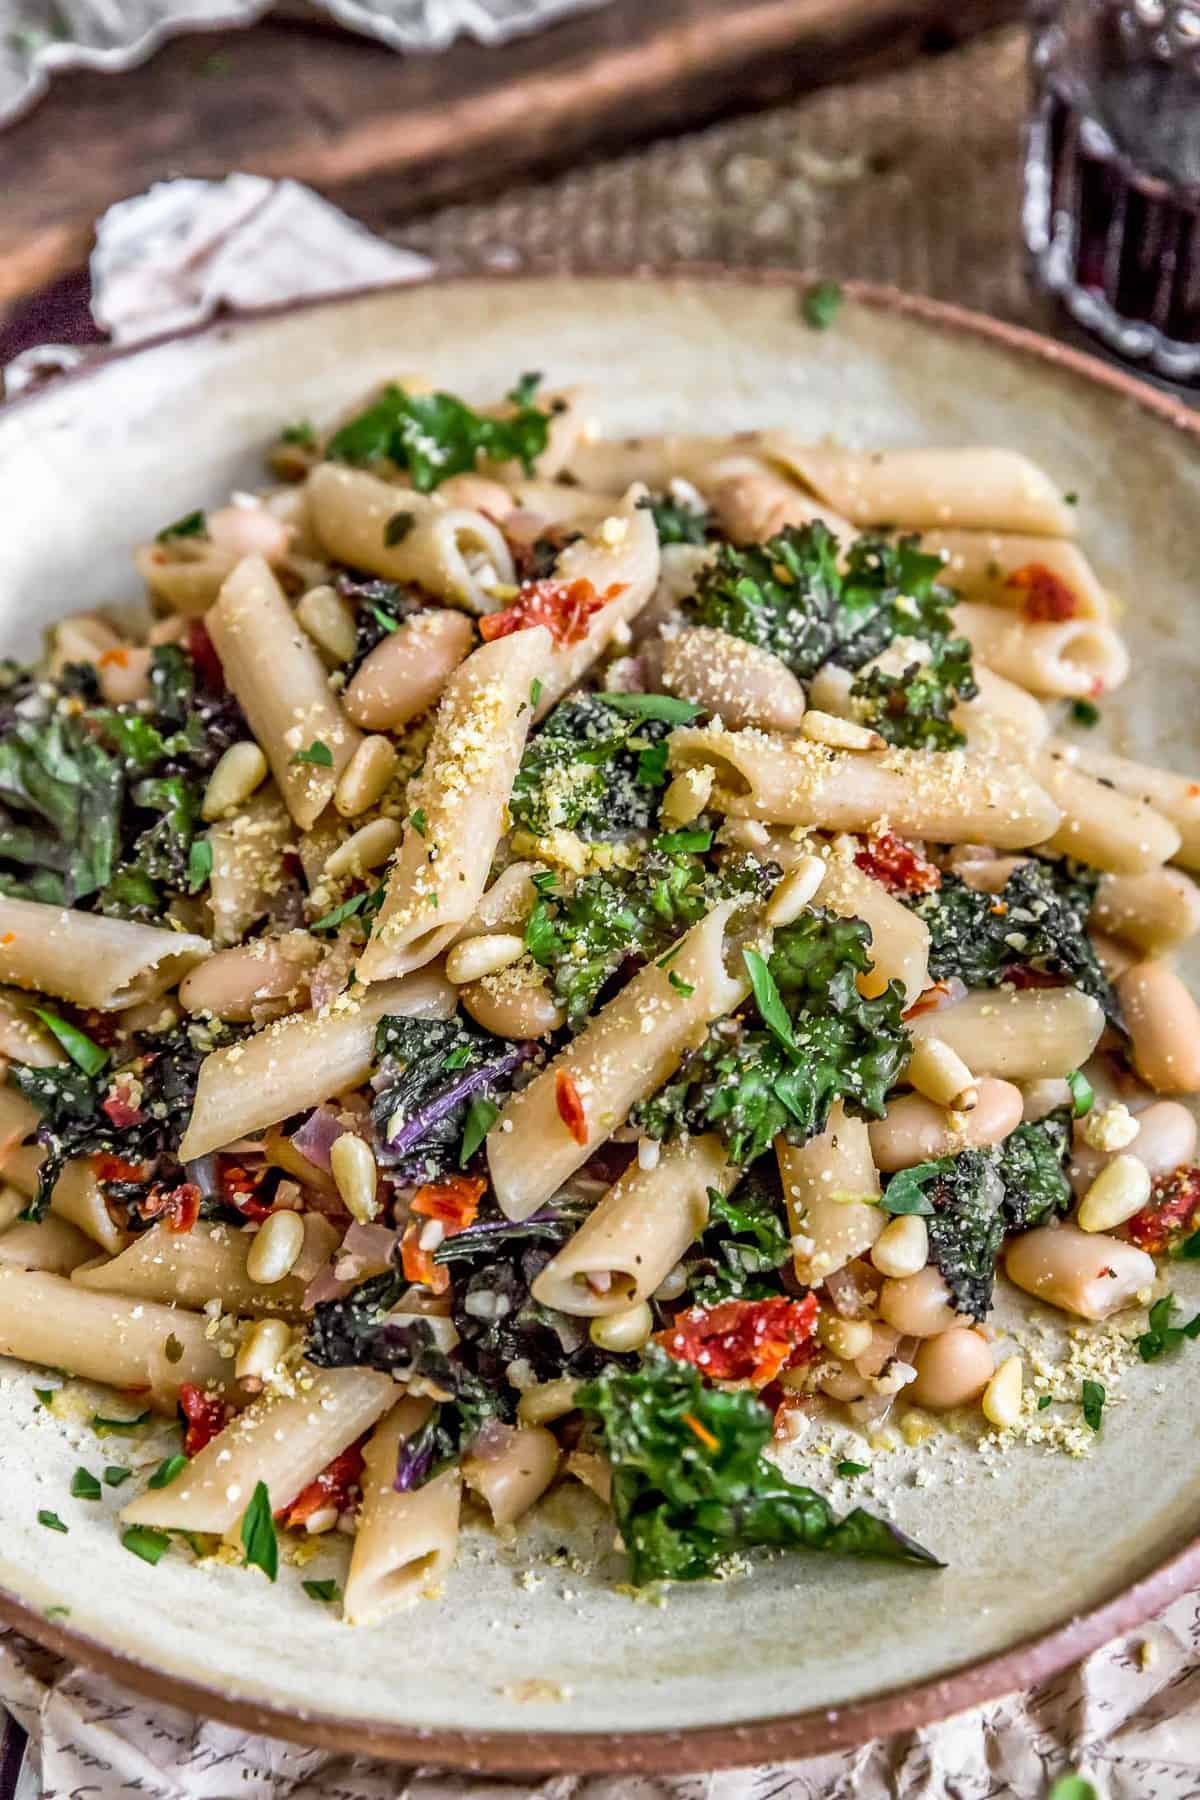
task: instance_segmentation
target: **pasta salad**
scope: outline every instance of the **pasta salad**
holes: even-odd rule
[[[153,621],[136,632],[97,612],[57,624],[39,665],[0,665],[0,1354],[121,1391],[114,1432],[178,1419],[180,1446],[120,1508],[129,1551],[246,1561],[269,1576],[330,1532],[349,1539],[347,1575],[305,1587],[368,1625],[425,1594],[451,1565],[466,1504],[507,1532],[554,1483],[581,1482],[608,1505],[633,1585],[715,1576],[756,1546],[939,1563],[887,1519],[786,1478],[776,1452],[806,1420],[830,1414],[870,1433],[890,1414],[977,1415],[998,1435],[1014,1431],[1030,1398],[1024,1361],[992,1317],[999,1282],[1083,1322],[1148,1311],[1139,1353],[1152,1361],[1200,1333],[1173,1310],[1169,1259],[1200,1255],[1197,1123],[1182,1098],[1200,1090],[1200,1013],[1170,959],[1200,924],[1200,783],[1092,747],[1099,702],[1130,670],[1110,598],[1075,540],[1075,502],[1021,454],[992,449],[853,451],[774,430],[606,442],[589,426],[584,398],[526,375],[488,411],[414,380],[384,385],[327,430],[293,424],[270,450],[273,484],[168,524],[134,554]],[[1079,1404],[1095,1430],[1105,1392],[1085,1380]],[[81,1466],[73,1492],[99,1499],[101,1479]]]

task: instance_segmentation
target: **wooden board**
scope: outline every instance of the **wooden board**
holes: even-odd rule
[[[402,57],[375,42],[334,29],[315,15],[271,18],[250,29],[177,38],[140,69],[119,75],[80,72],[59,76],[45,100],[0,137],[0,304],[27,294],[79,265],[89,248],[92,220],[111,203],[172,174],[218,175],[235,168],[307,181],[376,227],[398,222],[437,202],[486,194],[514,180],[787,97],[820,84],[952,45],[974,32],[1019,15],[1021,0],[612,0],[612,4],[496,50],[463,41],[439,57]]]

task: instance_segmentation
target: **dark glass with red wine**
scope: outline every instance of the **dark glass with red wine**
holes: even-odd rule
[[[1033,12],[1032,57],[1033,100],[1026,155],[1023,226],[1036,280],[1059,299],[1079,325],[1129,362],[1170,381],[1200,386],[1200,1],[1038,0]]]

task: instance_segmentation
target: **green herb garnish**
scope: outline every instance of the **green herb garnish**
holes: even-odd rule
[[[103,1480],[105,1485],[111,1488],[119,1487],[132,1477],[132,1470],[114,1465],[108,1465],[103,1472]]]
[[[326,768],[333,768],[333,756],[330,747],[320,740],[314,740],[307,748],[294,754],[290,760],[293,765],[305,765]]]
[[[313,1600],[325,1603],[333,1603],[341,1598],[341,1589],[333,1579],[322,1579],[318,1580],[304,1580],[301,1584],[306,1595]]]
[[[1136,1340],[1139,1355],[1144,1362],[1155,1361],[1180,1349],[1186,1340],[1193,1340],[1200,1335],[1200,1312],[1184,1326],[1173,1326],[1170,1321],[1177,1303],[1174,1295],[1169,1293],[1158,1300],[1150,1307],[1148,1317],[1148,1330]]]
[[[1076,699],[1072,704],[1070,710],[1070,716],[1073,723],[1081,727],[1089,729],[1093,728],[1100,722],[1101,716],[1100,709],[1091,701],[1084,699]]]
[[[1065,1077],[1071,1095],[1073,1116],[1077,1118],[1086,1116],[1094,1107],[1095,1097],[1093,1088],[1081,1071],[1075,1069]]]
[[[533,377],[523,377],[509,396],[514,411],[505,419],[478,414],[456,397],[447,394],[411,395],[393,383],[362,413],[338,430],[328,442],[326,456],[359,466],[386,460],[408,470],[415,490],[428,493],[451,476],[476,471],[481,460],[519,462],[529,477],[546,446],[551,415],[531,405],[537,384]]]
[[[91,1077],[97,1075],[108,1063],[109,1055],[79,1028],[47,1008],[34,1007],[30,1010],[52,1034],[75,1065]]]
[[[416,523],[416,515],[410,511],[397,511],[387,521],[384,532],[384,542],[386,547],[393,547],[399,544],[410,534]]]
[[[844,297],[842,287],[837,282],[825,281],[814,284],[807,289],[802,297],[801,308],[805,322],[814,330],[824,331],[832,325],[843,303]]]
[[[156,541],[164,544],[180,538],[207,537],[208,531],[206,515],[203,510],[196,510],[185,515],[160,530],[156,535]]]
[[[170,1538],[166,1532],[143,1526],[128,1527],[121,1535],[121,1542],[124,1548],[152,1566],[157,1564],[170,1546]]]
[[[850,1479],[869,1472],[869,1466],[849,1460],[842,1460],[836,1466],[835,1473],[841,1478]]]
[[[1082,1382],[1081,1395],[1082,1410],[1085,1421],[1093,1432],[1100,1432],[1102,1413],[1106,1398],[1106,1391],[1103,1385],[1092,1380],[1086,1379]]]
[[[501,1110],[496,1103],[485,1097],[476,1095],[472,1098],[467,1112],[459,1158],[459,1167],[465,1167],[483,1142]]]
[[[152,1418],[152,1410],[148,1409],[130,1419],[120,1419],[94,1414],[90,1421],[91,1428],[97,1436],[118,1435],[130,1435]]]
[[[278,1539],[266,1484],[259,1480],[241,1520],[240,1537],[247,1565],[259,1567],[272,1583],[276,1580],[278,1568]]]
[[[96,1501],[101,1498],[102,1491],[100,1481],[88,1470],[81,1466],[76,1469],[69,1488],[73,1497]]]
[[[188,1458],[181,1453],[175,1453],[163,1461],[149,1478],[148,1486],[153,1489],[160,1489],[170,1485],[188,1465]]]
[[[37,1521],[44,1527],[63,1534],[68,1534],[68,1528],[58,1515],[52,1511],[46,1510],[39,1510],[37,1514]]]

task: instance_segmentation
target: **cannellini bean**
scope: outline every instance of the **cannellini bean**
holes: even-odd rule
[[[1200,1009],[1176,972],[1164,962],[1143,962],[1128,969],[1117,982],[1117,992],[1131,1038],[1133,1066],[1145,1082],[1160,1094],[1193,1093],[1200,1089]]]
[[[716,628],[702,626],[688,629],[665,641],[662,653],[661,681],[666,692],[680,696],[716,715],[730,730],[752,726],[768,730],[793,730],[800,724],[805,712],[804,689],[786,665],[770,652]]]
[[[879,1296],[879,1311],[883,1321],[904,1336],[929,1337],[955,1326],[961,1322],[951,1303],[949,1291],[939,1271],[931,1264],[916,1273],[903,1278],[886,1280]]]
[[[268,772],[267,759],[258,744],[252,740],[244,740],[231,745],[222,755],[213,770],[206,788],[201,810],[203,819],[208,822],[219,820],[245,803],[265,779]]]
[[[916,1091],[937,1105],[955,1111],[971,1111],[978,1105],[979,1094],[970,1070],[958,1053],[940,1039],[931,1036],[919,1040],[914,1046],[907,1070],[907,1080]]]
[[[151,692],[150,675],[154,655],[150,648],[141,646],[122,646],[102,652],[96,664],[101,694],[108,703],[114,705],[125,704],[148,698]]]
[[[348,1131],[335,1139],[330,1152],[331,1171],[340,1196],[354,1219],[363,1225],[372,1222],[380,1211],[377,1196],[378,1171],[374,1153],[364,1139]]]
[[[844,1319],[835,1314],[822,1310],[817,1320],[817,1338],[834,1355],[847,1362],[855,1362],[871,1348],[875,1330],[869,1321]]]
[[[1038,1122],[1059,1108],[1074,1104],[1070,1088],[1065,1078],[1045,1078],[1021,1085],[1023,1108],[1022,1119],[1024,1123]]]
[[[907,1020],[913,1039],[936,1036],[958,1052],[977,1075],[993,1076],[1016,1082],[1063,1075],[1084,1065],[1104,1030],[1104,1014],[1097,1001],[1077,988],[1019,990],[1003,987],[997,990],[973,992],[957,1003]]]
[[[524,938],[518,934],[497,932],[481,934],[467,939],[454,946],[446,957],[446,977],[456,985],[466,984],[498,971],[517,961],[525,952]]]
[[[1151,1178],[1144,1164],[1130,1154],[1122,1153],[1117,1155],[1102,1169],[1089,1186],[1078,1208],[1077,1223],[1082,1230],[1093,1233],[1113,1230],[1142,1210],[1150,1198]]]
[[[357,642],[357,633],[354,609],[330,585],[323,583],[308,590],[301,598],[296,607],[297,621],[330,663],[337,665],[347,662],[354,656]]]
[[[232,505],[206,514],[208,540],[219,549],[232,553],[240,558],[259,555],[272,564],[286,559],[291,541],[288,527],[260,505],[248,506]]]
[[[925,1267],[928,1260],[928,1233],[924,1218],[917,1215],[903,1215],[892,1219],[876,1240],[870,1251],[871,1263],[884,1277],[901,1278],[914,1276]]]
[[[334,804],[337,811],[345,817],[357,816],[381,800],[395,776],[398,766],[397,754],[389,740],[379,734],[364,738],[358,745],[338,780],[334,795]]]
[[[642,1301],[621,1311],[592,1318],[589,1328],[590,1338],[597,1347],[614,1353],[621,1354],[638,1350],[650,1339],[654,1324],[653,1315],[647,1302]]]
[[[498,1036],[513,1039],[532,1039],[549,1035],[562,1026],[566,1017],[542,981],[531,974],[528,979],[511,979],[511,975],[521,975],[517,965],[511,965],[510,970],[500,971],[498,977],[484,977],[459,989],[459,1002],[476,1023]]]
[[[266,1218],[252,1240],[247,1253],[246,1270],[250,1280],[260,1285],[271,1285],[280,1281],[289,1273],[303,1250],[305,1238],[303,1221],[300,1215],[291,1210],[276,1210]]]
[[[546,1424],[576,1410],[575,1396],[579,1383],[574,1378],[560,1377],[537,1385],[524,1391],[521,1395],[517,1408],[518,1418],[522,1424],[535,1425]]]
[[[396,630],[388,634],[365,659],[345,691],[343,702],[345,713],[357,725],[369,731],[396,730],[427,710],[439,697],[453,671],[469,653],[474,641],[474,627],[464,614],[448,609],[430,609],[403,621]]]
[[[970,1148],[979,1148],[1002,1142],[1022,1120],[1023,1101],[1019,1089],[1010,1083],[985,1077],[974,1084],[977,1102],[969,1112],[953,1114],[919,1094],[902,1095],[888,1104],[885,1119],[869,1123],[870,1146],[878,1169],[889,1173]],[[938,1017],[948,1016],[949,1008]]]
[[[357,872],[361,873],[380,867],[387,862],[399,844],[402,834],[401,825],[391,818],[378,818],[360,828],[330,854],[324,865],[324,873],[333,878]]]
[[[1013,1428],[1020,1416],[1024,1374],[1022,1358],[1014,1353],[1000,1363],[984,1391],[982,1398],[982,1409],[987,1420],[1001,1430]]]
[[[1197,1120],[1189,1108],[1177,1101],[1156,1101],[1136,1115],[1137,1134],[1121,1152],[1141,1162],[1153,1180],[1195,1160],[1198,1136]],[[1109,1161],[1113,1153],[1095,1149],[1077,1135],[1068,1172],[1076,1195],[1084,1193]]]
[[[287,1324],[277,1319],[262,1319],[250,1327],[238,1351],[235,1363],[235,1376],[240,1381],[251,1380],[262,1381],[275,1369],[290,1343],[290,1331]]]
[[[1099,931],[1089,930],[1089,935],[1104,973],[1109,981],[1115,983],[1124,972],[1138,959],[1131,946]]]
[[[294,1010],[302,1007],[308,994],[309,972],[324,955],[322,944],[301,930],[276,939],[264,939],[218,952],[192,970],[180,985],[179,998],[184,1010],[191,1014],[208,1013],[217,1018],[240,1021],[252,1019],[257,1009],[272,1001],[291,1001]]]
[[[1164,867],[1136,875],[1105,875],[1100,879],[1088,925],[1119,938],[1150,955],[1163,954],[1200,932],[1200,887],[1181,870]]]
[[[914,1404],[935,1411],[948,1410],[971,1402],[983,1393],[993,1376],[993,1361],[991,1349],[986,1339],[973,1328],[958,1326],[922,1342],[915,1354],[916,1380],[906,1389],[906,1395]]]
[[[1004,888],[1012,873],[1026,862],[1028,858],[1017,856],[997,856],[985,859],[974,857],[967,859],[960,858],[953,863],[954,872],[969,886],[979,891],[998,893]]]
[[[1104,1319],[1133,1302],[1137,1294],[1155,1281],[1154,1259],[1134,1245],[1099,1233],[1088,1233],[1071,1224],[1037,1227],[1011,1240],[1004,1257],[1007,1276],[1017,1287],[1037,1298],[1077,1316],[1093,1320]]]

